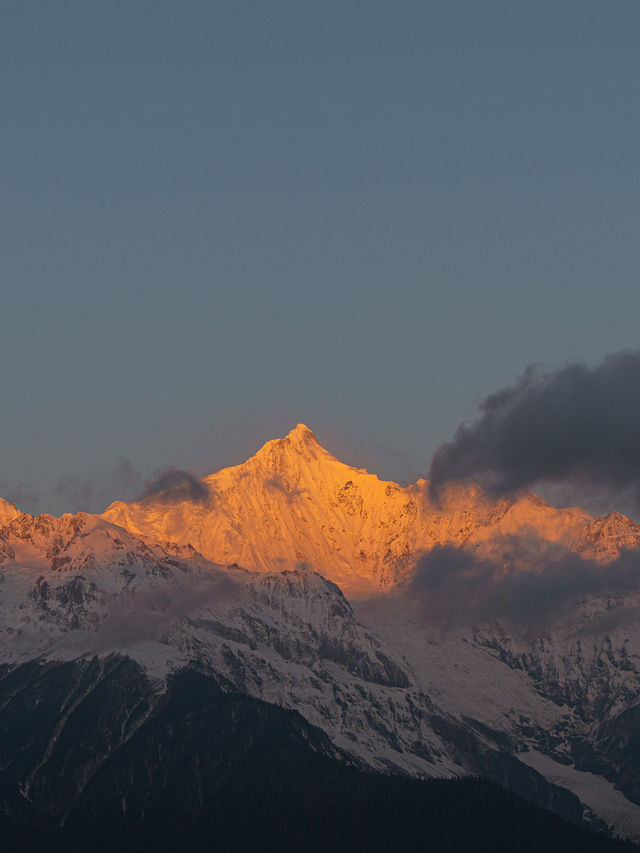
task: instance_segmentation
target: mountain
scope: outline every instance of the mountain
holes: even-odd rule
[[[21,516],[21,512],[16,507],[16,506],[1,498],[0,499],[0,526],[3,526],[9,523],[13,520]]]
[[[68,759],[70,804],[112,753],[129,747],[158,697],[174,695],[176,676],[195,669],[224,692],[296,712],[331,744],[331,759],[365,772],[422,779],[479,776],[504,785],[517,794],[578,824],[583,820],[640,841],[640,773],[637,761],[640,696],[640,604],[636,565],[637,525],[615,512],[598,520],[580,509],[556,510],[532,495],[494,502],[471,484],[453,486],[434,504],[424,480],[405,488],[341,463],[324,450],[306,427],[298,426],[287,438],[267,443],[250,461],[203,479],[203,489],[164,491],[133,504],[115,503],[102,515],[31,516],[0,503],[0,661],[4,665],[0,697],[0,766],[23,792],[44,802],[53,796],[46,786],[36,795],[38,773],[62,782],[65,751],[76,738],[88,755]],[[538,577],[545,560],[584,560],[598,583],[550,615],[543,628],[490,618],[446,627],[421,607],[412,579],[417,562],[444,547],[496,564],[517,552],[518,575]],[[115,656],[125,661],[132,692],[96,699],[104,714],[94,748],[78,728]],[[623,586],[607,589],[607,573],[625,578]],[[39,725],[49,702],[56,722]],[[144,672],[145,690],[137,693],[135,672]],[[6,757],[24,748],[24,765]],[[60,683],[55,673],[72,672],[71,682]],[[122,783],[107,774],[111,793]],[[40,734],[23,735],[23,723]]]
[[[229,685],[216,676],[189,667],[172,675],[160,691],[142,667],[124,656],[111,656],[58,663],[31,662],[0,672],[0,749],[6,770],[0,777],[0,827],[5,848],[17,851],[166,851],[245,850],[268,851],[421,851],[506,851],[621,851],[635,848],[575,826],[485,780],[425,781],[360,771],[324,734],[298,714],[229,690]]]
[[[427,481],[419,480],[406,488],[340,462],[324,449],[306,426],[300,424],[284,438],[268,442],[244,464],[222,470],[203,479],[204,497],[196,501],[160,493],[135,503],[114,502],[102,517],[135,533],[192,546],[213,562],[239,565],[255,571],[279,571],[309,565],[352,595],[364,595],[371,586],[386,588],[408,578],[417,556],[437,545],[464,546],[482,554],[495,556],[504,540],[524,533],[533,534],[545,543],[556,543],[584,556],[603,561],[613,559],[621,549],[640,545],[640,526],[616,512],[597,520],[581,509],[555,509],[532,494],[493,502],[474,484],[455,485],[445,490],[437,504],[431,500]]]

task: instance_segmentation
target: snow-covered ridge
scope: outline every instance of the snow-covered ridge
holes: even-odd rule
[[[422,776],[447,776],[479,773],[520,784],[517,757],[527,747],[564,764],[586,754],[611,778],[616,766],[599,750],[598,731],[637,703],[640,690],[640,634],[637,623],[626,623],[608,637],[580,637],[580,619],[565,621],[549,636],[531,639],[509,634],[499,625],[441,634],[404,609],[402,600],[391,596],[355,605],[346,600],[338,586],[307,568],[266,574],[215,565],[187,547],[151,541],[99,518],[82,514],[63,518],[20,516],[0,529],[4,552],[0,573],[0,630],[3,663],[11,665],[36,659],[67,659],[120,652],[135,658],[161,681],[170,672],[193,661],[226,680],[234,689],[297,710],[358,761],[373,768]],[[640,826],[632,803],[625,810],[625,830],[634,835]],[[600,813],[591,796],[588,809],[598,816],[610,816],[608,799]]]
[[[640,782],[627,767],[620,773],[619,742],[633,736],[629,717],[640,704],[640,598],[636,592],[587,596],[540,634],[526,634],[497,623],[446,631],[428,623],[395,592],[420,555],[437,544],[454,544],[485,556],[498,556],[503,543],[516,535],[605,562],[640,543],[640,527],[616,512],[597,520],[580,509],[556,510],[531,495],[495,503],[470,484],[451,487],[437,506],[431,503],[424,480],[405,488],[340,462],[320,446],[310,430],[300,425],[284,439],[269,442],[248,462],[204,478],[208,498],[171,504],[159,499],[111,506],[102,517],[87,514],[31,517],[0,501],[0,658],[6,665],[43,658],[58,660],[120,652],[136,658],[159,680],[190,661],[219,675],[235,689],[300,712],[356,759],[373,768],[420,775],[484,774],[515,783],[521,773],[535,773],[516,758],[529,748],[551,759],[549,778],[559,778],[556,763],[599,775],[639,801]],[[636,834],[635,806],[623,803],[626,832]],[[599,811],[590,794],[589,810],[607,819],[610,803]]]
[[[582,509],[555,509],[531,494],[508,500],[492,501],[472,484],[454,485],[445,490],[439,505],[432,502],[424,479],[405,487],[340,462],[321,446],[311,431],[301,423],[284,438],[270,441],[244,464],[227,468],[202,479],[209,497],[202,501],[165,502],[161,497],[132,503],[114,502],[102,517],[139,534],[191,545],[213,562],[226,564],[235,563],[256,571],[278,571],[306,564],[340,585],[345,592],[357,595],[369,584],[383,588],[392,586],[408,576],[416,556],[438,545],[464,546],[484,555],[495,556],[506,538],[526,532],[544,542],[557,543],[584,556],[603,561],[614,559],[621,549],[640,545],[640,526],[616,512],[597,520]]]

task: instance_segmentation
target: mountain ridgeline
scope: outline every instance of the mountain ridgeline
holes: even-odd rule
[[[204,488],[195,499],[187,492],[172,496],[162,492],[135,503],[114,502],[102,517],[135,533],[191,545],[214,563],[237,564],[254,571],[279,571],[307,565],[341,586],[344,592],[360,593],[368,584],[386,588],[408,578],[418,555],[438,545],[466,546],[486,555],[496,555],[504,539],[526,532],[544,543],[554,543],[601,562],[615,558],[622,549],[640,545],[640,526],[616,512],[597,520],[581,509],[555,509],[532,494],[494,502],[473,484],[455,484],[443,490],[436,504],[431,500],[427,481],[420,480],[406,488],[342,463],[321,446],[311,431],[301,423],[284,438],[268,442],[246,463],[220,471],[200,481]]]
[[[137,503],[114,502],[102,515],[31,516],[0,500],[0,825],[15,849],[205,850],[215,836],[218,849],[588,850],[623,849],[611,837],[640,841],[640,657],[639,526],[616,512],[597,519],[581,509],[554,509],[530,493],[494,501],[472,484],[451,484],[432,502],[425,480],[405,488],[339,462],[301,424],[283,439],[269,442],[248,462],[193,482],[164,481]]]
[[[29,663],[0,673],[0,699],[3,706],[0,745],[6,770],[0,780],[0,826],[4,844],[17,851],[164,851],[309,850],[382,851],[392,848],[407,851],[533,851],[559,849],[581,853],[634,849],[567,822],[485,780],[425,781],[362,772],[333,746],[330,740],[296,713],[232,692],[213,675],[188,669],[171,676],[165,690],[157,692],[141,668],[125,657],[111,657],[55,664]]]

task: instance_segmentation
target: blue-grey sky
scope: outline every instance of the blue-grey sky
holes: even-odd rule
[[[639,345],[640,5],[637,0],[377,2],[242,2],[135,0],[37,2],[6,0],[0,10],[2,284],[0,485],[28,510],[95,509],[169,463],[203,474],[245,458],[264,442],[303,420],[336,455],[388,477],[407,479],[424,474],[433,451],[486,393],[513,380],[531,362],[553,366]]]

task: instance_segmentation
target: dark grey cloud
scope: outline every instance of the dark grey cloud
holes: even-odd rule
[[[169,467],[155,472],[151,479],[147,482],[139,499],[141,501],[150,501],[169,504],[184,501],[199,503],[206,503],[210,497],[210,489],[197,476],[185,470]]]
[[[603,565],[532,537],[528,538],[507,538],[501,544],[501,557],[495,560],[482,558],[467,550],[450,546],[437,546],[418,561],[413,575],[403,592],[404,597],[429,622],[444,628],[467,626],[498,620],[527,628],[544,628],[563,614],[569,612],[583,596],[597,594],[608,594],[616,598],[638,590],[640,581],[640,551],[623,552],[615,561]]]
[[[431,459],[430,476],[432,496],[436,497],[446,481],[472,479],[494,495],[516,492],[541,482],[568,483],[582,488],[620,493],[640,508],[640,352],[623,352],[609,356],[595,367],[573,364],[548,373],[530,366],[516,383],[489,396],[480,404],[478,419],[461,425],[452,440],[439,448]]]
[[[113,468],[83,475],[70,474],[62,476],[53,485],[43,491],[37,491],[31,484],[13,485],[0,483],[0,495],[24,511],[35,512],[37,507],[46,512],[102,512],[113,500],[152,499],[159,502],[173,503],[182,499],[200,503],[211,498],[210,490],[192,473],[172,467],[157,470],[142,488],[142,475],[126,457],[118,456]]]

